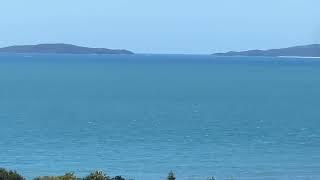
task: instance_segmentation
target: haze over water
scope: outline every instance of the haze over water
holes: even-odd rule
[[[83,175],[94,169],[102,169],[113,175],[122,175],[127,178],[142,179],[163,179],[171,169],[176,172],[178,179],[204,179],[214,175],[219,179],[232,177],[238,180],[254,179],[259,180],[320,179],[320,120],[320,59],[244,57],[228,57],[172,55],[54,55],[0,54],[0,166],[17,170],[29,179],[39,175],[55,175],[70,171]]]

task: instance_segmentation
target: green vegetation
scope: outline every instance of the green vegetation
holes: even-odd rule
[[[76,176],[74,173],[70,172],[60,176],[40,176],[33,179],[35,180],[124,180],[126,179],[121,176],[117,176],[113,177],[108,176],[105,172],[101,171],[93,171],[87,176],[83,178],[76,177]],[[8,170],[1,168],[0,169],[0,180],[24,180],[26,179],[15,171],[9,170]],[[167,177],[167,180],[176,180],[176,177],[174,172],[172,171],[170,171]],[[215,176],[210,178],[206,180],[216,180]]]
[[[167,180],[175,180],[176,178],[174,173],[172,172],[174,171],[170,171],[168,175]]]
[[[65,173],[65,175],[61,176],[49,176],[37,177],[33,180],[75,180],[78,178],[73,174],[75,173]]]
[[[9,171],[5,169],[1,168],[0,169],[0,180],[24,180],[24,178],[19,174],[15,171],[11,171],[11,170]]]
[[[119,176],[115,176],[115,177],[110,180],[125,180],[123,177]]]
[[[79,178],[74,175],[74,173],[66,173],[65,175],[61,176],[47,176],[37,177],[33,180],[126,180],[123,177],[119,176],[112,177],[112,178],[105,173],[106,172],[100,171],[94,171],[89,174],[89,175],[84,178]],[[1,178],[0,180],[2,180]]]
[[[91,173],[90,172],[90,176],[89,174],[88,176],[83,179],[85,180],[110,180],[110,177],[106,175],[103,171],[96,171]]]

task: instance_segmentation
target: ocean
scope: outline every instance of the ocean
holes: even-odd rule
[[[93,170],[105,170],[110,176],[121,175],[128,179],[143,180],[164,180],[171,169],[176,173],[177,179],[202,180],[214,176],[218,179],[253,180],[315,180],[320,178],[320,59],[261,57],[218,57],[206,55],[74,55],[40,54],[0,54],[0,167],[16,170],[28,179],[41,175],[59,175],[71,171],[80,176],[84,176]]]

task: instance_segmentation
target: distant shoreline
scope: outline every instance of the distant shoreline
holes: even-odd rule
[[[17,45],[0,48],[0,53],[30,54],[32,53],[37,54],[89,54],[93,55],[106,54],[114,54],[118,55],[121,54],[125,54],[129,55],[136,54],[131,51],[124,49],[117,49],[97,48],[93,48],[61,43],[55,44],[48,44],[26,45]],[[211,55],[215,56],[236,57],[269,57],[292,58],[311,58],[320,59],[320,44],[310,44],[312,45],[298,46],[278,49],[260,50],[235,51],[231,51],[223,53],[205,54],[159,54],[141,53],[137,53],[140,55]]]
[[[220,56],[254,56],[273,57],[301,57],[305,58],[306,57],[310,57],[319,58],[320,56],[320,44],[310,44],[312,45],[297,46],[285,48],[276,49],[262,50],[253,50],[241,51],[235,52],[237,51],[232,51],[224,53],[217,53],[211,55]]]
[[[57,54],[134,54],[134,53],[128,50],[122,49],[117,49],[97,48],[93,48],[78,46],[70,44],[67,44],[60,43],[56,44],[48,44],[28,45],[20,45],[10,46],[2,48],[0,48],[0,53],[33,53],[50,54],[48,53]]]
[[[301,56],[278,56],[276,57],[283,58],[296,58],[309,59],[320,59],[320,55],[319,57],[315,57]]]

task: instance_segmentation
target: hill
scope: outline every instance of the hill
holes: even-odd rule
[[[96,48],[83,47],[69,44],[65,44],[59,43],[61,44],[48,44],[28,45],[22,45],[12,46],[1,48],[0,47],[0,52],[11,53],[57,53],[76,54],[133,54],[133,52],[127,50],[117,49]]]
[[[224,53],[216,53],[212,55],[221,56],[275,56],[273,57],[282,56],[291,56],[310,57],[320,57],[320,44],[311,44],[313,45],[297,46],[286,48],[277,49],[263,50],[254,50],[242,51],[238,52],[232,51]]]

